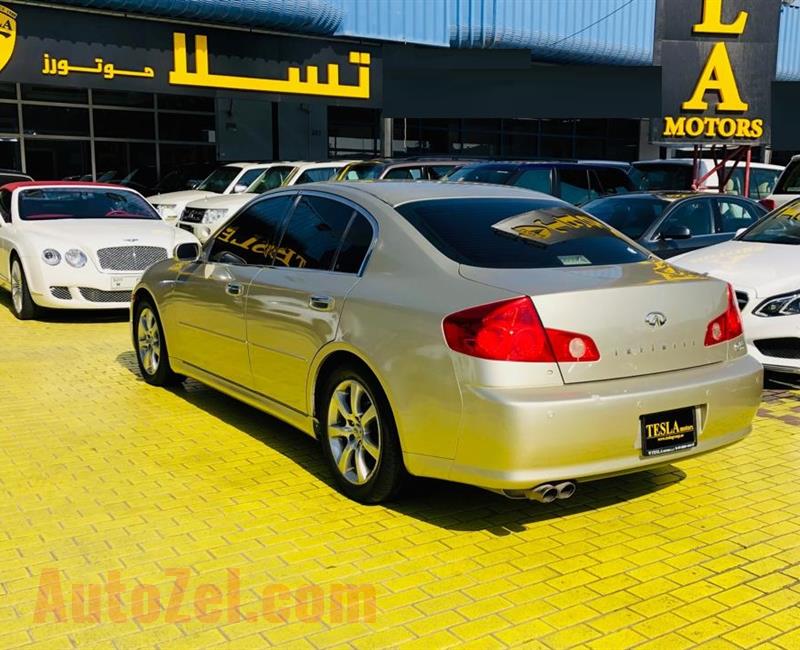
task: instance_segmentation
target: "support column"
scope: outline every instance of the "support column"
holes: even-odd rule
[[[393,118],[381,118],[381,156],[387,158],[393,156]]]

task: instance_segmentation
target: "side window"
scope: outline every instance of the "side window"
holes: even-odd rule
[[[279,266],[323,270],[331,270],[343,237],[354,211],[351,207],[334,200],[315,196],[304,196],[293,212],[279,247],[276,251],[273,264]]]
[[[432,180],[439,180],[457,167],[453,166],[443,165],[437,165],[435,166],[428,166],[427,168],[428,178]]]
[[[541,192],[548,194],[552,194],[551,177],[551,168],[534,168],[526,170],[514,181],[514,185]]]
[[[733,199],[721,198],[716,200],[719,213],[719,225],[718,232],[727,233],[734,233],[740,229],[749,227],[753,223],[763,214],[757,208],[742,201],[738,201]]]
[[[280,231],[285,216],[295,197],[289,195],[260,200],[238,215],[216,235],[211,244],[208,258],[211,262],[241,265],[266,265]]]
[[[635,188],[630,178],[623,170],[614,168],[606,168],[600,167],[592,170],[591,172],[593,184],[601,194],[619,194],[626,193]]]
[[[764,198],[773,193],[780,171],[771,169],[762,169],[752,168],[751,173],[749,193],[749,197],[756,200]]]
[[[659,228],[659,232],[664,233],[678,226],[683,226],[689,229],[692,236],[710,235],[714,232],[711,205],[711,201],[707,199],[696,199],[682,202],[670,213]]]
[[[317,169],[313,169],[307,170],[301,174],[295,182],[296,185],[309,183],[327,181],[336,174],[338,170],[334,168],[319,168]]]
[[[419,180],[423,178],[423,171],[421,167],[398,167],[400,168],[391,169],[384,175],[384,179],[395,180]]]
[[[7,190],[2,190],[0,193],[0,214],[4,222],[11,223],[11,201],[12,193]]]
[[[568,168],[559,170],[560,182],[560,198],[572,204],[577,205],[584,203],[596,197],[597,193],[590,190],[588,173],[586,169],[571,169]]]
[[[346,234],[334,266],[334,271],[345,273],[358,273],[363,263],[374,235],[372,225],[362,214],[355,213]]]
[[[252,169],[243,173],[239,179],[236,182],[237,185],[245,185],[249,187],[264,171],[263,169]]]

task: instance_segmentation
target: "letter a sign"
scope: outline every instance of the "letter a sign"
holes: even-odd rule
[[[655,63],[662,68],[662,115],[652,121],[651,142],[668,145],[713,144],[759,145],[769,142],[772,83],[775,77],[779,20],[781,0],[658,0],[655,53]]]
[[[0,71],[2,71],[10,60],[14,52],[16,44],[17,26],[17,14],[4,6],[0,5]]]

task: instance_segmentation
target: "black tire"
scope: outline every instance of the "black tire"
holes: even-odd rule
[[[399,491],[407,477],[395,424],[391,409],[381,387],[371,373],[355,365],[340,367],[329,374],[324,380],[317,407],[317,418],[319,422],[319,437],[323,454],[341,492],[350,499],[365,504],[376,504],[389,499]],[[349,382],[351,387],[355,381],[364,391],[359,403],[365,406],[370,402],[375,408],[374,418],[368,414],[369,408],[364,408],[363,414],[358,414],[359,408],[355,409],[357,416],[352,420],[347,420],[340,409],[336,411],[338,435],[330,436],[331,402],[336,391]],[[339,463],[348,444],[353,447],[350,453],[352,463],[346,462],[347,471],[340,470]],[[360,477],[356,460],[360,458],[362,462],[358,464],[362,469],[366,469],[370,472]],[[377,440],[378,446],[378,458],[374,459],[373,452]],[[346,435],[341,432],[348,428],[352,434]],[[347,398],[352,401],[352,389]],[[362,419],[361,415],[369,416]]]
[[[161,387],[173,386],[183,381],[183,377],[174,373],[170,365],[168,352],[162,324],[156,308],[149,299],[145,298],[136,302],[133,314],[133,343],[140,372],[143,378],[148,384]]]
[[[38,306],[34,303],[29,290],[25,273],[20,260],[16,255],[12,255],[10,270],[12,297],[12,311],[17,319],[22,320],[30,320],[36,318],[38,311]],[[19,282],[18,288],[19,294],[15,294],[15,289],[14,285]]]

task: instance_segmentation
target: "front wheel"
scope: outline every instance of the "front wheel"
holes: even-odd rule
[[[147,383],[156,386],[167,386],[179,383],[181,378],[173,372],[170,366],[168,352],[161,322],[155,308],[149,300],[145,299],[136,303],[133,316],[134,330],[134,341],[136,348],[138,365],[142,376]]]
[[[37,308],[31,297],[25,274],[18,258],[14,257],[11,266],[10,272],[11,286],[12,308],[14,315],[20,320],[29,320],[35,318],[37,313]]]
[[[359,502],[369,504],[378,503],[391,497],[399,490],[406,476],[401,450],[393,417],[388,402],[373,377],[359,368],[341,368],[331,374],[325,382],[318,410],[321,433],[320,437],[323,453],[341,491],[348,497]]]

